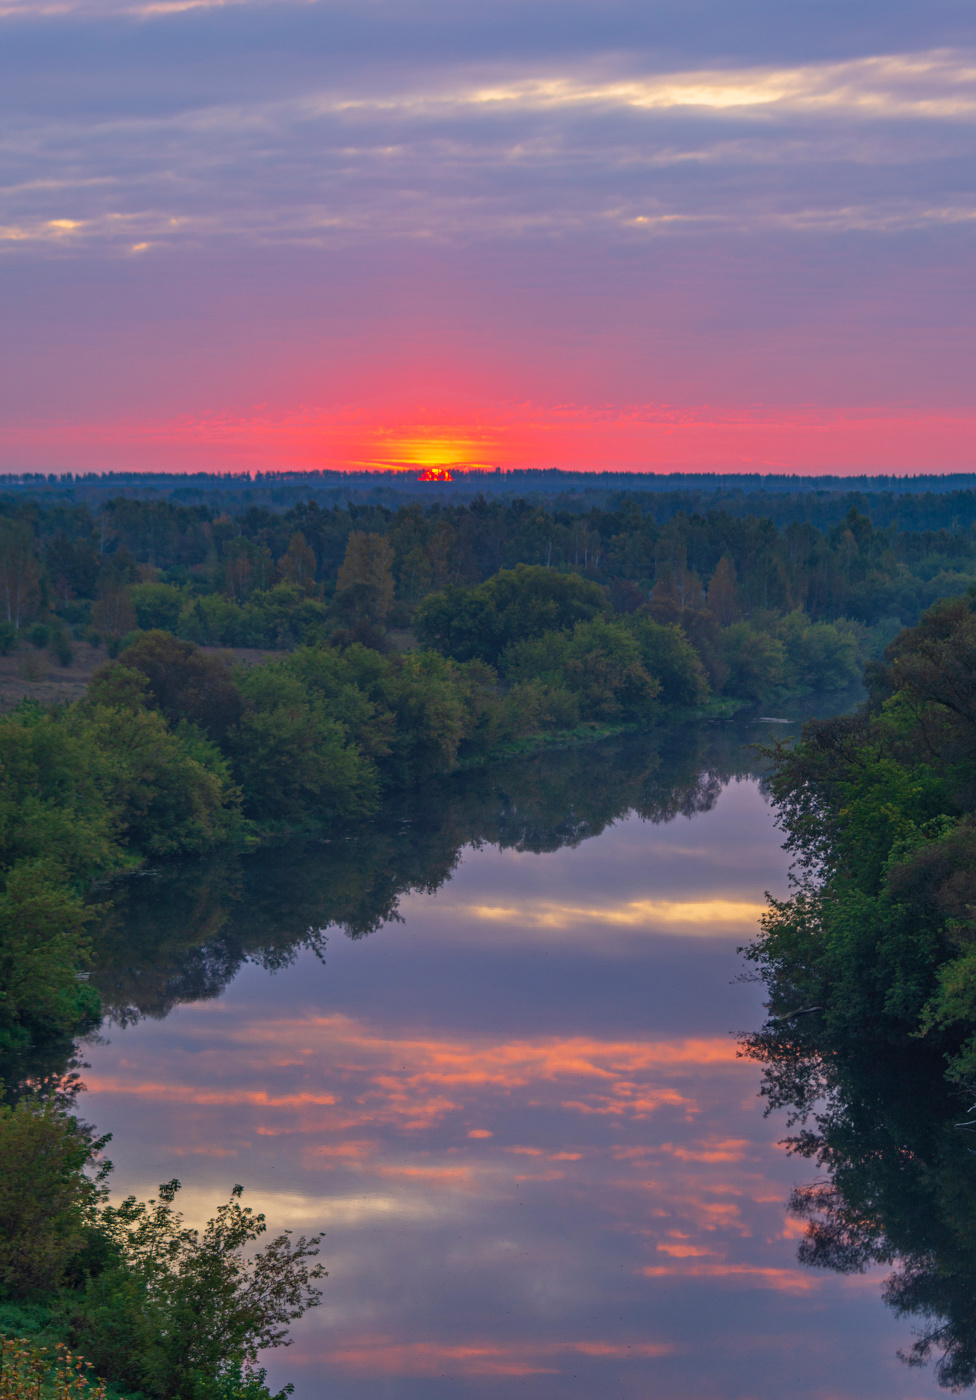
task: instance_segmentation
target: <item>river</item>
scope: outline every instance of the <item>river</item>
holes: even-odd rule
[[[454,782],[346,837],[134,879],[101,948],[100,987],[115,1016],[86,1050],[84,1114],[113,1135],[114,1190],[146,1196],[175,1174],[188,1217],[203,1220],[237,1181],[274,1230],[325,1231],[323,1303],[293,1328],[294,1346],[268,1354],[269,1381],[295,1381],[297,1400],[802,1400],[915,1400],[940,1393],[929,1371],[908,1370],[895,1356],[911,1332],[882,1306],[878,1270],[846,1277],[800,1266],[795,1255],[801,1227],[785,1210],[791,1188],[814,1179],[817,1168],[783,1151],[784,1116],[761,1113],[758,1066],[736,1056],[736,1035],[762,1023],[762,996],[736,949],[752,936],[765,892],[786,893],[788,864],[748,744],[795,728],[753,721],[552,754]]]

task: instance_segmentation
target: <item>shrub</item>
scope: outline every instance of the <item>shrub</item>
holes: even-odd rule
[[[577,622],[590,620],[610,612],[610,604],[602,587],[575,574],[565,574],[539,566],[520,564],[511,570],[503,570],[484,583],[472,588],[457,587],[429,597],[420,606],[414,623],[419,638],[461,662],[477,658],[496,666],[505,648],[548,632],[571,629]]]
[[[155,582],[134,585],[130,590],[130,596],[139,628],[145,631],[160,629],[171,632],[176,632],[182,608],[183,596],[179,589],[169,584]]]
[[[50,1293],[62,1286],[69,1261],[83,1249],[104,1193],[101,1186],[109,1167],[98,1159],[107,1138],[97,1139],[91,1129],[79,1123],[57,1099],[24,1098],[14,1106],[0,1104],[0,1287],[6,1295],[19,1297]],[[91,1180],[84,1169],[95,1166],[95,1179]]]
[[[183,718],[198,725],[212,737],[221,738],[239,718],[242,708],[241,697],[227,664],[222,658],[207,655],[191,642],[178,639],[163,631],[155,630],[144,634],[122,652],[121,658],[127,668],[141,671],[149,683],[149,700],[171,723]]]
[[[660,683],[660,701],[667,706],[693,708],[706,703],[709,693],[709,684],[702,662],[694,648],[678,625],[663,625],[654,621],[649,615],[634,615],[628,625],[639,646],[642,662],[647,672]]]
[[[66,629],[60,627],[52,631],[50,643],[50,649],[61,667],[67,667],[71,665],[74,659],[74,651],[71,644],[70,636]]]
[[[253,1370],[259,1351],[286,1344],[288,1323],[319,1303],[321,1294],[315,1284],[325,1273],[315,1260],[321,1238],[279,1236],[255,1254],[248,1249],[266,1230],[265,1217],[240,1204],[242,1189],[239,1185],[202,1232],[186,1228],[181,1214],[172,1207],[181,1184],[176,1179],[160,1186],[158,1199],[143,1203],[130,1196],[119,1206],[100,1209],[99,1227],[114,1248],[116,1261],[88,1280],[83,1294],[68,1303],[72,1339],[116,1382],[166,1400],[248,1400],[265,1395],[262,1374]]]
[[[63,1343],[49,1349],[29,1339],[2,1337],[0,1341],[0,1400],[106,1400],[106,1385],[91,1375],[91,1363],[74,1354]]]

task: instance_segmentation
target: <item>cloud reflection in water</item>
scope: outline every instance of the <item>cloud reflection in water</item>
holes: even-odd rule
[[[118,1187],[146,1192],[175,1171],[186,1179],[188,1210],[201,1217],[235,1179],[277,1228],[326,1228],[327,1281],[324,1305],[297,1328],[295,1349],[273,1359],[272,1378],[297,1380],[299,1400],[426,1400],[438,1396],[706,1400],[779,1400],[786,1391],[805,1400],[915,1400],[936,1388],[899,1368],[874,1276],[845,1279],[799,1267],[784,1201],[805,1167],[775,1145],[783,1127],[760,1116],[755,1065],[737,1058],[733,1032],[759,1022],[758,990],[736,981],[736,953],[764,888],[782,892],[786,868],[768,809],[754,782],[728,786],[713,807],[659,826],[628,817],[581,844],[543,853],[470,847],[442,893],[409,892],[399,903],[402,920],[358,942],[332,936],[323,966],[307,953],[275,976],[247,965],[220,1000],[181,1005],[163,1021],[141,1021],[92,1049],[88,1113],[117,1134]],[[675,919],[674,910],[735,911],[729,919]],[[498,921],[480,910],[525,910]]]

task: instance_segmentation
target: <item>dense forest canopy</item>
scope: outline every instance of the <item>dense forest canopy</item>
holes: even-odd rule
[[[207,506],[117,496],[93,505],[8,497],[0,501],[0,650],[31,640],[67,666],[73,639],[108,645],[112,655],[140,634],[160,629],[199,646],[288,650],[302,645],[341,648],[357,643],[379,653],[429,648],[424,666],[448,679],[462,708],[476,691],[491,709],[499,695],[519,691],[509,708],[526,733],[572,729],[581,723],[633,723],[663,708],[771,702],[781,695],[849,687],[899,630],[939,597],[962,594],[976,579],[976,525],[935,531],[880,528],[855,504],[830,528],[715,510],[654,515],[635,496],[620,497],[614,508],[564,509],[544,502],[481,496],[462,504],[345,505],[323,508],[310,499],[282,511],[254,505],[233,514]],[[554,590],[575,595],[577,602],[556,605]]]
[[[801,608],[818,620],[847,616],[872,625],[885,616],[912,622],[936,597],[961,591],[976,572],[976,491],[933,499],[954,504],[935,530],[917,518],[883,521],[851,500],[830,524],[733,511],[705,495],[689,508],[665,511],[661,497],[622,496],[613,506],[574,509],[544,502],[483,496],[458,504],[413,502],[393,508],[366,502],[323,508],[312,497],[281,511],[259,504],[232,512],[170,500],[136,500],[121,494],[94,504],[0,496],[5,576],[12,571],[7,593],[20,581],[23,617],[49,597],[53,601],[93,600],[111,570],[127,584],[152,579],[200,596],[216,590],[239,602],[286,581],[310,596],[334,594],[352,533],[384,539],[396,593],[395,616],[401,616],[429,592],[451,585],[473,585],[520,563],[577,572],[612,589],[631,584],[646,591],[669,581],[706,588],[724,557],[734,568],[743,609]],[[33,553],[39,576],[17,554],[18,548]],[[297,535],[310,554],[295,554]],[[4,613],[18,607],[4,599]]]

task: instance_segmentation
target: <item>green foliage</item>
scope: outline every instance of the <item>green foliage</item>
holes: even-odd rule
[[[501,663],[505,674],[518,681],[539,680],[553,690],[572,694],[576,699],[581,719],[598,722],[646,720],[653,714],[652,704],[660,689],[658,681],[648,673],[643,664],[641,646],[629,627],[602,618],[577,623],[572,632],[547,632],[535,640],[516,643],[506,650]]]
[[[62,1346],[53,1354],[75,1371],[70,1387],[62,1389],[55,1359],[34,1340],[5,1345],[0,1395],[22,1400],[15,1383],[32,1376],[36,1387],[22,1397],[84,1400],[89,1392],[78,1381],[92,1363],[115,1385],[163,1400],[270,1400],[262,1372],[255,1369],[258,1351],[287,1344],[288,1325],[319,1301],[318,1237],[292,1239],[287,1231],[256,1252],[251,1247],[266,1231],[265,1217],[242,1205],[239,1185],[201,1232],[187,1227],[173,1204],[181,1184],[174,1180],[161,1186],[159,1198],[143,1204],[131,1196],[117,1206],[108,1206],[105,1180],[111,1168],[100,1156],[107,1141],[71,1115],[69,1090],[0,1105],[0,1298],[17,1300],[18,1306],[0,1306],[0,1326],[64,1336],[88,1358],[80,1372]]]
[[[71,644],[70,633],[62,626],[58,626],[51,634],[49,645],[51,650],[58,662],[63,667],[70,666],[74,659],[74,650]]]
[[[73,1353],[62,1342],[49,1349],[30,1338],[16,1337],[0,1337],[0,1400],[106,1400],[107,1388],[91,1374],[91,1363]]]
[[[108,1138],[97,1139],[92,1130],[76,1120],[57,1096],[47,1098],[27,1097],[12,1105],[0,1103],[0,1296],[21,1298],[48,1295],[64,1285],[70,1262],[85,1250],[104,1195],[102,1184],[108,1168],[99,1155]]]
[[[265,590],[255,591],[242,603],[216,593],[197,598],[180,616],[176,630],[187,639],[202,645],[276,648],[300,643],[313,634],[322,632],[328,617],[326,606],[320,601],[307,595],[304,589],[296,583],[285,581]]]
[[[851,1273],[879,1264],[896,1266],[884,1287],[884,1299],[897,1313],[922,1322],[905,1360],[915,1366],[934,1359],[937,1383],[955,1391],[976,1384],[976,1290],[971,1120],[960,1105],[960,1083],[971,1101],[976,1064],[976,623],[969,600],[942,601],[892,641],[869,675],[871,701],[853,716],[808,725],[797,748],[779,750],[771,783],[788,843],[798,861],[799,891],[789,900],[772,903],[759,940],[747,952],[769,988],[771,1019],[744,1047],[765,1066],[763,1091],[773,1106],[788,1107],[808,1125],[787,1144],[822,1169],[817,1182],[795,1191],[791,1207],[807,1228],[799,1253],[801,1263]]]
[[[170,584],[155,582],[134,585],[129,592],[139,628],[145,631],[160,630],[176,632],[183,607],[184,597],[180,589]]]
[[[857,683],[860,675],[860,657],[856,638],[852,632],[832,623],[813,623],[801,612],[793,611],[780,621],[777,631],[785,651],[787,676],[794,686],[823,690],[843,690]]]
[[[63,868],[51,857],[20,860],[7,874],[4,891],[0,895],[0,1054],[16,1052],[34,1044],[57,1041],[98,1024],[99,998],[79,977],[79,970],[89,965],[90,951],[85,931],[92,914],[66,880]]]
[[[428,598],[419,609],[414,623],[419,637],[459,661],[480,659],[496,666],[506,647],[555,631],[572,628],[578,621],[587,621],[610,611],[606,595],[597,583],[584,580],[578,574],[564,574],[538,566],[520,564],[511,570],[502,570],[485,583],[472,588],[457,587]]]
[[[976,1068],[976,921],[976,779],[976,618],[965,601],[955,600],[933,607],[917,628],[905,630],[888,646],[886,663],[872,672],[873,701],[854,717],[810,724],[796,750],[780,752],[772,783],[791,850],[797,855],[806,887],[792,900],[773,906],[760,941],[750,950],[769,986],[776,1011],[789,1012],[802,1002],[820,1006],[832,1035],[854,1038],[869,1031],[895,1045],[921,1034],[949,1055],[953,1074],[963,1078]]]
[[[171,729],[162,715],[143,706],[147,683],[141,672],[111,667],[85,702],[49,714],[30,701],[0,719],[0,1053],[11,1054],[60,1041],[98,1022],[98,997],[82,979],[89,957],[85,928],[93,913],[83,902],[83,888],[93,879],[128,869],[142,857],[199,852],[230,840],[238,829],[238,798],[227,759],[199,729],[184,720]]]
[[[725,693],[750,701],[759,701],[782,686],[785,679],[786,656],[783,644],[776,638],[755,629],[742,620],[733,623],[722,632],[719,652],[727,677],[723,688]]]
[[[667,626],[656,622],[648,614],[637,614],[629,620],[629,628],[638,644],[642,663],[645,669],[660,685],[659,699],[664,706],[676,708],[697,708],[709,699],[709,683],[702,661],[684,632],[676,625]]]
[[[205,654],[190,642],[182,641],[163,631],[154,630],[140,637],[121,653],[120,660],[129,669],[141,671],[148,681],[150,702],[171,722],[184,719],[199,726],[215,738],[221,738],[241,715],[241,700],[227,664],[220,658]]]
[[[143,1204],[131,1196],[116,1207],[105,1206],[98,1211],[97,1228],[108,1242],[110,1262],[64,1301],[72,1339],[112,1380],[163,1400],[219,1400],[265,1394],[262,1378],[253,1371],[259,1351],[287,1344],[287,1325],[319,1302],[320,1292],[314,1285],[325,1273],[315,1261],[320,1237],[291,1239],[286,1232],[255,1253],[248,1248],[266,1231],[265,1217],[242,1205],[239,1185],[202,1232],[186,1227],[182,1215],[172,1206],[181,1184],[176,1180],[161,1185],[158,1198]]]
[[[91,706],[83,717],[79,711],[68,712],[64,724],[77,730],[80,739],[95,745],[117,836],[130,851],[153,856],[184,854],[213,848],[235,832],[234,811],[236,800],[228,763],[214,744],[190,722],[182,721],[173,732],[159,713],[138,709]]]
[[[285,662],[275,662],[240,673],[241,692],[246,708],[225,741],[236,777],[243,790],[245,810],[256,819],[267,822],[326,823],[366,814],[374,806],[378,787],[374,766],[355,746],[345,725],[329,713],[329,706],[306,687]]]

